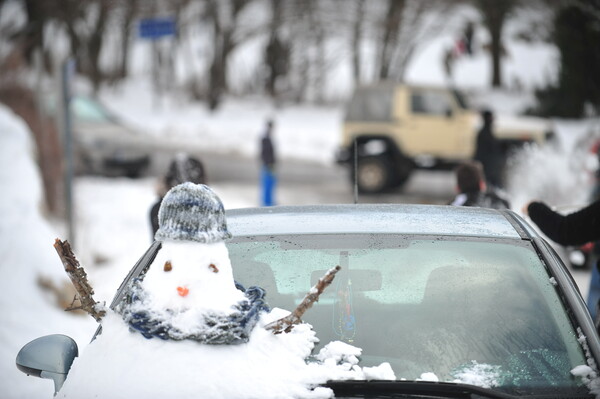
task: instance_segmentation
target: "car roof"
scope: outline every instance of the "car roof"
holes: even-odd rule
[[[296,234],[366,233],[411,234],[521,239],[537,236],[536,232],[514,212],[472,207],[461,207],[441,205],[393,204],[344,204],[334,205],[280,206],[236,209],[226,210],[229,231],[235,236]]]

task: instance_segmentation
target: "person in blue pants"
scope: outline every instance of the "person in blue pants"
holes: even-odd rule
[[[544,203],[535,201],[529,203],[524,209],[531,219],[548,238],[564,246],[577,246],[600,240],[600,200],[596,200],[587,206],[575,212],[568,215],[562,215],[554,211]],[[595,320],[598,301],[600,298],[600,275],[597,264],[592,269],[592,274],[587,302],[587,305],[591,315]]]
[[[277,181],[275,171],[276,158],[275,154],[275,150],[272,139],[272,134],[274,126],[274,122],[272,120],[268,120],[264,134],[261,138],[261,150],[260,154],[261,158],[261,198],[263,206],[270,206],[275,205],[275,201],[274,194]]]

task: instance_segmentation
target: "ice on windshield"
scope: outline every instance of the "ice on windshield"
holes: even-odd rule
[[[363,209],[350,205],[338,205],[319,208],[307,208],[301,213],[285,207],[270,211],[269,218],[265,219],[261,213],[251,214],[246,213],[243,217],[236,218],[237,213],[235,209],[228,213],[228,219],[232,233],[236,236],[242,236],[259,232],[264,235],[285,234],[357,232],[368,233],[391,233],[474,236],[485,237],[505,237],[520,238],[519,234],[507,219],[501,214],[485,209],[462,209],[458,207],[403,205],[402,209],[390,207],[384,204],[378,205],[361,205]],[[344,218],[344,213],[353,217]],[[473,211],[478,212],[475,218]]]
[[[286,236],[247,240],[240,238],[228,244],[237,281],[262,281],[267,292],[267,300],[271,306],[291,307],[298,303],[303,291],[322,270],[338,265],[343,266],[331,287],[306,315],[306,321],[312,325],[323,343],[337,340],[362,348],[362,364],[366,366],[389,362],[397,378],[415,380],[429,374],[442,381],[460,381],[485,386],[539,389],[549,386],[564,387],[581,386],[581,381],[573,377],[569,370],[585,362],[585,356],[548,275],[534,251],[520,243],[484,240],[427,239],[393,235],[360,234],[309,236]]]

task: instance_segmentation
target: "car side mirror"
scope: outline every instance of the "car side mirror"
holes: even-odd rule
[[[68,336],[57,334],[39,337],[25,345],[18,353],[16,359],[16,365],[19,370],[29,375],[54,380],[55,394],[59,391],[67,377],[70,368],[74,360],[78,355],[78,348],[76,342]]]

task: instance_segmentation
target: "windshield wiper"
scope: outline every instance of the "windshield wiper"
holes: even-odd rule
[[[470,399],[474,395],[494,399],[515,399],[519,397],[490,389],[467,384],[442,382],[418,381],[386,381],[382,380],[364,381],[349,380],[339,381],[335,381],[328,381],[324,386],[332,389],[336,397],[364,397],[365,395],[382,396],[407,395],[415,395],[445,398],[465,398]]]

